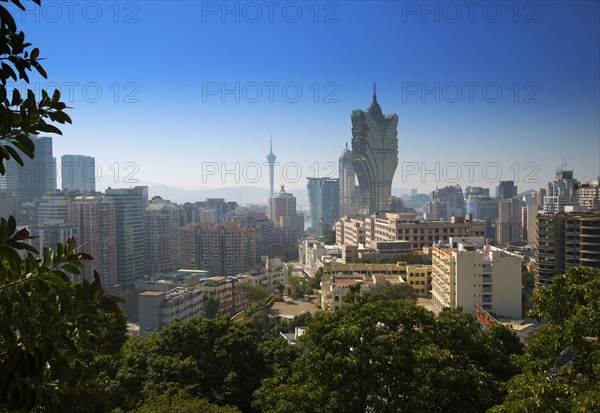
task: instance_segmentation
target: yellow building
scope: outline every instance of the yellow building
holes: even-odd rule
[[[343,303],[343,296],[349,292],[350,285],[361,284],[361,293],[370,292],[386,285],[393,284],[406,283],[413,286],[418,297],[428,297],[431,286],[431,265],[409,265],[405,262],[399,262],[395,264],[342,263],[338,262],[325,262],[323,268],[323,276],[321,284],[321,308],[326,311],[336,311]]]

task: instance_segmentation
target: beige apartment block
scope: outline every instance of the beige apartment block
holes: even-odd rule
[[[454,247],[442,247],[434,246],[432,250],[432,300],[437,309],[462,307],[465,312],[475,314],[475,305],[479,305],[487,311],[494,313],[499,317],[522,318],[521,291],[521,257],[499,248],[483,245],[483,239],[479,242],[460,242]]]
[[[383,213],[372,215],[363,219],[339,219],[336,224],[336,244],[341,245],[355,245],[362,249],[370,245],[372,241],[382,241],[405,240],[411,243],[410,249],[416,251],[440,241],[447,243],[450,237],[486,237],[486,222],[481,220],[472,220],[461,217],[453,217],[449,220],[442,220],[438,221],[417,219],[414,214],[398,213]]]

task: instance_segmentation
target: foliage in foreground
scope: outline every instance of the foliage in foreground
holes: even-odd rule
[[[201,399],[219,406],[234,406],[243,411],[249,411],[253,391],[259,387],[261,379],[273,375],[273,369],[288,365],[295,356],[295,351],[284,339],[267,336],[259,340],[255,330],[249,322],[235,322],[225,315],[212,319],[198,317],[188,321],[178,321],[147,337],[127,343],[106,372],[104,379],[109,388],[112,407],[128,411],[149,408],[148,404],[153,405],[166,397],[170,400],[180,391],[184,391],[187,399]]]
[[[543,322],[539,331],[529,336],[527,348],[522,360],[523,372],[512,379],[508,384],[509,393],[503,404],[493,409],[492,413],[507,413],[527,411],[532,413],[559,412],[582,413],[600,411],[600,346],[598,340],[600,333],[600,270],[588,267],[576,267],[568,269],[567,274],[555,276],[551,285],[543,288],[532,297],[534,308],[530,315]]]
[[[376,295],[368,295],[346,304],[337,313],[321,313],[312,321],[303,341],[303,354],[287,369],[283,368],[276,371],[274,376],[264,380],[261,388],[256,391],[253,406],[259,412],[345,412],[350,411],[399,412],[481,412],[501,401],[505,393],[504,382],[518,372],[513,356],[522,352],[522,347],[517,337],[502,326],[496,325],[484,333],[473,316],[457,311],[446,311],[437,318],[430,312],[407,300],[388,300]]]
[[[66,411],[74,410],[79,402],[89,402],[100,395],[95,382],[97,371],[95,364],[99,356],[116,351],[125,340],[125,324],[118,307],[116,298],[104,294],[98,273],[93,281],[71,282],[68,275],[76,274],[90,256],[76,251],[74,240],[70,240],[64,245],[58,244],[56,252],[45,248],[42,255],[24,241],[30,237],[26,229],[16,231],[16,221],[12,218],[0,220],[0,366],[0,408],[28,411],[35,407]]]
[[[26,229],[18,230],[15,218],[0,219],[0,411],[81,411],[80,407],[92,404],[102,393],[96,382],[99,361],[104,355],[117,350],[125,340],[125,322],[118,309],[116,298],[105,295],[96,273],[93,281],[71,282],[69,277],[78,274],[85,261],[92,257],[77,250],[73,239],[64,244],[58,244],[56,250],[45,249],[40,253],[26,243],[30,236]],[[11,159],[23,167],[25,157],[35,158],[35,145],[30,137],[42,133],[62,134],[52,123],[71,123],[70,117],[64,112],[66,108],[57,89],[51,96],[43,89],[40,96],[30,89],[22,96],[17,87],[8,90],[8,82],[29,84],[31,72],[46,78],[46,73],[40,63],[40,51],[27,42],[25,33],[19,30],[13,17],[3,5],[8,2],[3,0],[0,6],[0,160],[0,176],[20,171],[7,171],[6,161]],[[17,0],[9,0],[20,9],[25,10],[24,4]],[[32,0],[39,6],[41,0]]]

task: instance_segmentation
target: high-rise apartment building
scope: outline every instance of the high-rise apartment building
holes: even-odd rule
[[[237,222],[229,221],[220,225],[211,223],[188,224],[180,229],[181,243],[181,267],[187,269],[199,269],[208,271],[213,276],[221,276],[241,274],[256,265],[256,229],[249,226],[244,226]]]
[[[146,273],[150,274],[171,272],[179,269],[180,260],[179,253],[180,246],[179,221],[179,209],[176,204],[155,196],[145,209],[146,252]]]
[[[522,316],[521,285],[522,287],[521,270],[522,259],[516,255],[492,246],[484,246],[482,238],[468,238],[455,243],[453,237],[452,244],[445,246],[434,246],[432,252],[432,302],[440,310],[447,308],[455,309],[460,306],[467,312],[475,314],[477,305],[501,317],[515,318],[520,319]]]
[[[577,193],[578,205],[586,207],[590,210],[600,210],[600,177],[591,180],[588,184],[579,183],[577,189]]]
[[[359,182],[359,212],[364,215],[379,212],[389,211],[391,202],[391,188],[393,179],[398,163],[398,145],[397,132],[398,114],[384,115],[377,100],[376,91],[374,86],[373,100],[368,111],[358,110],[353,110],[351,115],[352,127],[352,163]]]
[[[55,190],[56,188],[56,164],[52,150],[52,138],[33,136],[31,138],[35,147],[35,158],[32,159],[23,154],[20,155],[25,165],[21,166],[12,158],[6,161],[6,173],[0,176],[0,191],[10,193],[18,197],[24,202],[31,202]]]
[[[537,246],[536,267],[534,273],[535,284],[537,288],[551,283],[554,275],[565,273],[567,268],[574,266],[590,266],[600,268],[600,212],[580,213],[574,212],[554,214],[540,213],[537,217]]]
[[[346,216],[350,217],[356,214],[355,196],[356,192],[355,186],[356,176],[352,162],[352,152],[346,146],[339,159],[339,213],[340,217]]]
[[[304,233],[304,216],[297,214],[296,207],[296,197],[291,193],[287,193],[283,185],[282,184],[280,192],[274,195],[270,200],[270,217],[276,227],[282,227],[293,229],[300,233]]]
[[[81,250],[90,254],[95,260],[87,261],[80,275],[81,279],[93,280],[93,272],[98,271],[104,290],[117,284],[117,248],[122,248],[117,243],[116,214],[113,199],[105,195],[94,195],[76,196],[72,202],[72,223],[78,227],[77,240]]]
[[[523,200],[516,198],[502,198],[498,200],[498,217],[496,225],[496,242],[504,246],[510,243],[522,243],[522,214]]]
[[[145,240],[146,236],[144,219],[144,215],[148,199],[148,186],[137,186],[132,188],[124,188],[106,189],[106,195],[112,199],[115,206],[117,255],[117,282],[127,289],[133,286],[135,280],[145,275],[145,261],[146,247]]]
[[[323,178],[307,178],[307,191],[310,204],[311,224],[312,229],[315,234],[320,236],[324,235],[324,230],[331,230],[336,220],[339,219],[339,188],[339,179]]]
[[[82,193],[87,193],[95,191],[96,185],[96,169],[95,158],[93,157],[81,155],[63,155],[61,158],[61,183],[63,191],[78,191]]]

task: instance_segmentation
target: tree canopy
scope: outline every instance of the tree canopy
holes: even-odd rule
[[[279,369],[273,377],[265,379],[260,389],[256,391],[253,405],[257,410],[267,412],[345,412],[349,411],[398,412],[481,412],[501,401],[505,390],[503,383],[518,371],[511,358],[522,350],[517,337],[498,324],[484,333],[473,316],[457,311],[446,311],[436,318],[432,313],[407,300],[388,300],[376,295],[364,295],[334,313],[318,313],[302,339],[302,355],[294,361],[290,370]]]
[[[529,411],[533,413],[552,412],[585,412],[600,411],[600,346],[598,340],[600,333],[600,270],[588,267],[569,268],[566,274],[555,276],[551,285],[541,288],[531,299],[534,307],[530,315],[543,322],[538,331],[529,336],[526,351],[522,359],[523,372],[512,379],[508,384],[509,393],[503,404],[493,409],[494,413]]]

